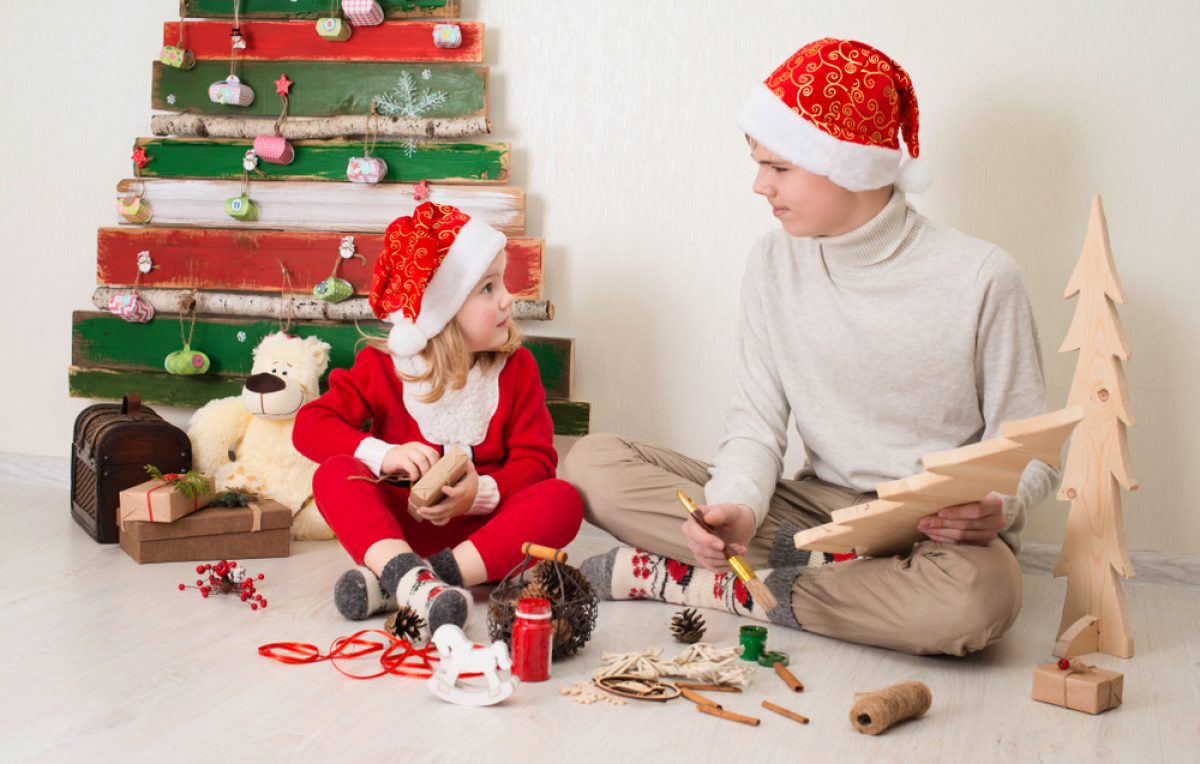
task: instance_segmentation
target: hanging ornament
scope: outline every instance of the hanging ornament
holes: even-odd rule
[[[180,334],[183,348],[167,355],[164,361],[164,366],[167,372],[174,375],[200,375],[206,373],[210,367],[210,359],[202,352],[192,350],[190,345],[194,332],[196,317],[196,306],[193,292],[192,296],[187,299],[191,314],[191,324],[186,338],[184,337],[183,318],[184,309],[179,311]]]
[[[254,149],[251,149],[246,151],[242,161],[243,170],[248,173],[258,171],[259,158]]]
[[[139,173],[154,159],[145,150],[143,146],[135,146],[131,158],[135,168],[135,172]]]
[[[195,66],[196,62],[195,55],[184,47],[185,33],[185,19],[181,14],[179,25],[179,36],[175,45],[164,45],[160,52],[160,62],[178,69],[189,70]]]
[[[230,34],[231,40],[231,49],[235,51],[238,50],[245,50],[248,45],[248,41],[242,32],[240,25],[240,0],[234,0],[234,19]]]
[[[249,86],[242,84],[237,75],[231,74],[224,80],[216,82],[209,86],[210,101],[217,104],[246,107],[253,102],[255,96],[254,92]]]
[[[342,42],[348,40],[351,35],[351,26],[341,18],[329,17],[317,19],[316,25],[316,29],[319,36],[323,39],[333,42]]]
[[[433,39],[434,43],[437,48],[456,49],[460,47],[462,43],[462,35],[460,26],[456,24],[442,23],[434,24],[433,35]]]
[[[352,157],[349,161],[347,169],[347,178],[350,182],[369,184],[377,184],[387,175],[388,169],[386,162],[382,158],[369,156],[376,146],[378,133],[378,116],[376,106],[373,101],[367,123],[367,136],[364,145],[365,156],[359,157]]]
[[[111,296],[108,303],[108,310],[113,314],[131,323],[147,323],[154,318],[155,311],[152,305],[139,295],[140,277],[155,267],[152,262],[149,251],[143,251],[137,254],[137,267],[133,289],[127,293],[118,293]]]
[[[248,197],[249,183],[249,171],[243,171],[242,176],[241,193],[237,196],[226,199],[224,206],[226,214],[235,219],[245,222],[252,222],[258,219],[259,209],[256,203]],[[247,162],[243,160],[243,167]]]
[[[341,0],[341,8],[348,21],[355,26],[372,26],[381,24],[384,20],[384,13],[379,3],[374,0]]]
[[[413,187],[413,196],[414,202],[419,203],[424,202],[427,198],[430,191],[428,180],[422,180]]]
[[[253,144],[253,150],[263,161],[275,164],[285,165],[289,164],[294,160],[295,154],[293,147],[282,135],[282,128],[287,116],[289,100],[289,91],[292,83],[284,73],[280,78],[274,82],[277,94],[281,97],[283,105],[281,113],[274,126],[274,133],[269,135],[261,135],[256,137]]]
[[[314,287],[313,293],[317,298],[330,303],[338,303],[352,296],[354,289],[352,284],[348,281],[338,277],[338,271],[341,265],[342,261],[357,257],[366,265],[367,261],[365,257],[357,253],[353,236],[342,237],[337,258],[331,275]]]
[[[130,195],[118,197],[116,201],[116,208],[121,218],[130,223],[139,224],[150,222],[152,215],[152,211],[144,197],[144,185],[139,185],[138,191]]]

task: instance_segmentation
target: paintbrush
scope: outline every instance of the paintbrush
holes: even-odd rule
[[[756,575],[754,571],[742,556],[735,554],[727,544],[723,549],[723,553],[736,576],[745,584],[753,599],[767,610],[777,607],[779,603],[764,583]],[[681,490],[677,490],[677,497],[689,513],[692,519],[703,529],[711,534],[716,535],[715,531],[704,519],[697,505]]]

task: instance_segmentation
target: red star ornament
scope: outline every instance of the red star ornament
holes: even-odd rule
[[[136,168],[140,170],[145,168],[152,159],[141,146],[136,146],[131,157],[131,158]]]
[[[281,74],[280,78],[274,81],[276,89],[276,93],[281,96],[288,96],[290,87],[292,85],[292,81],[287,78],[286,74]]]

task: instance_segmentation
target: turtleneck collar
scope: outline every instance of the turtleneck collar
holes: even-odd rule
[[[918,217],[908,206],[904,194],[896,190],[889,201],[877,215],[860,227],[847,233],[836,236],[814,238],[828,269],[832,272],[852,268],[865,268],[877,265],[887,260],[897,253]]]

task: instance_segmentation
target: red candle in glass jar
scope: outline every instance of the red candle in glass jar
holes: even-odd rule
[[[551,620],[551,605],[548,600],[540,598],[526,598],[518,601],[512,635],[512,651],[513,673],[523,681],[530,682],[544,681],[549,679],[552,653],[553,631]]]

